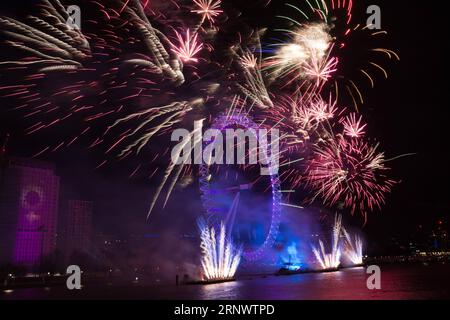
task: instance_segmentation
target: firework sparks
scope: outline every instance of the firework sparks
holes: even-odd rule
[[[364,129],[366,126],[366,124],[362,124],[362,116],[360,116],[358,120],[356,115],[355,113],[351,113],[350,115],[345,118],[343,122],[344,128],[344,134],[350,137],[354,138],[358,138],[362,137],[365,133]]]
[[[328,80],[333,72],[336,71],[337,59],[329,56],[332,48],[331,41],[331,37],[328,31],[328,26],[323,23],[315,23],[313,24],[307,24],[295,31],[289,32],[292,39],[289,43],[280,45],[273,56],[266,58],[264,62],[265,69],[269,70],[272,77],[288,77],[290,82],[305,79],[312,79],[317,83]]]
[[[399,56],[391,50],[372,46],[379,40],[383,40],[381,36],[388,33],[383,30],[371,30],[364,24],[351,24],[352,19],[353,1],[322,1],[306,1],[298,7],[289,3],[285,4],[292,9],[292,17],[284,16],[278,16],[291,25],[295,25],[296,31],[282,29],[278,30],[287,34],[291,40],[287,43],[281,44],[274,57],[267,59],[275,77],[279,75],[287,78],[291,82],[308,79],[315,82],[320,91],[332,78],[335,92],[337,97],[346,95],[352,99],[355,109],[358,110],[360,104],[364,104],[363,92],[360,90],[358,80],[368,81],[373,89],[375,82],[375,76],[373,72],[381,72],[386,79],[389,75],[379,61],[382,54],[386,58],[399,60]],[[312,47],[319,48],[318,53],[329,44],[323,55],[308,55],[309,44],[303,45],[298,43],[298,34],[306,33],[310,26],[321,26],[323,30],[323,35],[329,34],[328,40],[316,42],[316,47],[313,42]],[[347,74],[345,69],[338,69],[338,64],[345,64],[351,60],[353,64],[359,65],[358,70],[359,74],[357,79],[354,75]],[[363,41],[371,41],[366,45],[369,49],[361,55],[365,58],[355,62],[355,51],[365,47],[356,45]],[[339,77],[332,76],[339,71]],[[339,60],[331,54],[339,55]]]
[[[221,11],[221,0],[194,0],[194,3],[197,9],[193,10],[191,10],[191,12],[196,13],[202,16],[202,23],[206,20],[208,20],[212,25],[215,21],[215,18],[219,16],[223,11],[222,9]]]
[[[332,76],[333,73],[337,71],[338,59],[334,57],[320,61],[313,55],[310,62],[306,62],[304,67],[306,75],[310,77],[315,80],[316,86],[319,87],[323,82],[327,82]]]
[[[1,86],[4,96],[17,98],[20,103],[14,108],[25,110],[25,118],[41,117],[26,129],[26,134],[31,134],[74,118],[81,134],[63,138],[55,144],[44,148],[37,156],[72,144],[86,134],[91,148],[101,145],[107,147],[105,154],[110,155],[117,151],[120,160],[132,154],[139,154],[154,136],[166,133],[191,115],[210,121],[219,113],[247,112],[251,117],[262,117],[270,126],[282,125],[287,133],[282,136],[283,149],[280,154],[287,169],[280,174],[293,182],[293,189],[303,184],[311,189],[314,200],[321,198],[324,204],[330,206],[343,203],[353,213],[358,210],[365,216],[367,211],[380,208],[395,182],[386,177],[385,155],[364,141],[366,125],[356,113],[345,116],[346,109],[338,107],[339,89],[338,81],[344,81],[357,109],[357,101],[363,102],[363,96],[356,83],[341,74],[337,75],[338,63],[347,62],[340,51],[338,60],[335,53],[345,47],[342,35],[337,35],[331,19],[333,10],[345,9],[345,37],[364,27],[348,27],[351,15],[352,1],[334,1],[329,9],[324,1],[306,1],[318,22],[298,8],[291,6],[308,19],[305,24],[286,17],[294,26],[293,31],[288,31],[289,41],[277,45],[270,55],[263,59],[260,38],[264,33],[264,29],[246,34],[238,32],[239,44],[231,45],[225,58],[215,59],[221,50],[216,50],[213,31],[204,36],[198,32],[206,21],[217,30],[222,27],[218,17],[223,12],[220,0],[193,0],[191,11],[201,17],[200,25],[187,27],[170,39],[160,30],[174,30],[172,16],[143,10],[149,2],[137,0],[112,0],[106,6],[97,1],[88,2],[102,13],[100,21],[86,20],[87,30],[93,30],[83,35],[79,29],[68,29],[65,24],[67,15],[59,0],[42,0],[41,15],[26,17],[26,23],[6,17],[0,17],[1,33],[5,36],[7,45],[26,57],[0,62],[10,70],[16,70],[18,77],[25,76],[24,83]],[[180,176],[193,169],[184,163],[178,167],[170,163],[150,207],[151,212],[163,189],[168,185],[164,206]],[[66,71],[63,85],[51,92],[42,90],[53,75],[50,71]],[[321,241],[316,253],[322,257],[325,265],[334,265],[335,258],[332,254],[325,257],[324,246]],[[398,59],[394,51],[378,48],[370,50],[376,54]],[[176,89],[188,79],[198,79],[192,83],[193,91]],[[374,78],[368,69],[362,67],[357,70],[374,85]],[[197,63],[201,54],[202,67],[186,67],[186,80],[182,64]],[[331,91],[328,83],[333,83],[336,94],[327,101],[323,93]],[[387,75],[386,71],[379,63],[369,62],[372,69]],[[63,98],[70,106],[63,110],[57,105]],[[161,29],[154,28],[149,20],[155,16]],[[230,101],[233,94],[235,103],[226,106],[222,101]],[[380,31],[370,31],[373,37],[384,33]],[[97,105],[104,107],[98,111]]]
[[[177,45],[172,44],[172,50],[184,63],[191,62],[198,62],[198,58],[194,57],[203,49],[203,44],[199,42],[198,37],[198,33],[191,35],[190,31],[191,30],[187,29],[184,37],[180,33],[176,32],[176,34],[178,41]]]
[[[337,111],[337,102],[333,100],[331,96],[327,102],[317,95],[305,97],[298,95],[294,97],[286,96],[279,97],[277,105],[270,116],[271,121],[283,122],[285,129],[289,132],[293,133],[289,135],[290,145],[302,144],[305,140],[309,140],[313,136],[318,136],[321,140],[322,136],[318,131],[320,123],[333,119]]]
[[[353,237],[347,232],[345,228],[341,228],[345,238],[345,245],[344,254],[350,262],[354,264],[355,265],[359,265],[363,264],[363,245],[362,241],[360,237],[356,235]]]
[[[129,17],[129,21],[135,24],[140,33],[147,48],[154,59],[152,61],[143,59],[132,59],[124,61],[124,62],[151,68],[161,74],[169,78],[174,82],[181,85],[185,80],[182,71],[182,67],[179,61],[178,57],[171,57],[164,46],[162,41],[171,46],[171,43],[162,32],[152,26],[149,21],[145,13],[140,0],[130,0],[130,2],[124,9],[124,13]]]
[[[313,246],[313,252],[318,262],[323,270],[328,270],[337,269],[340,264],[341,253],[340,242],[339,240],[342,226],[342,218],[340,215],[336,215],[335,219],[335,223],[333,228],[331,253],[326,252],[324,244],[322,240],[319,240],[319,248]]]
[[[316,148],[315,153],[315,157],[309,161],[307,173],[307,183],[315,190],[316,196],[322,196],[326,204],[333,205],[341,201],[354,214],[357,208],[366,218],[368,210],[380,209],[382,204],[384,204],[386,196],[391,190],[396,182],[386,177],[385,172],[389,169],[385,165],[384,153],[377,152],[378,145],[372,146],[361,140],[353,140],[348,141],[341,136],[337,141],[332,140]]]
[[[163,179],[153,197],[147,217],[148,219],[152,212],[156,204],[156,203],[169,179],[172,177],[171,183],[169,185],[167,193],[165,199],[164,206],[166,205],[175,186],[181,174],[184,167],[188,164],[189,160],[190,159],[186,158],[183,163],[179,165],[173,176],[172,174],[176,167],[176,163],[171,161],[169,165],[166,169]],[[192,131],[190,134],[190,139],[186,140],[180,147],[179,149],[175,149],[174,152],[180,156],[185,148],[192,138],[193,143],[189,147],[190,153],[201,141],[200,134],[201,128],[203,124],[203,120],[201,120],[202,125]]]
[[[83,61],[90,57],[90,49],[89,44],[79,29],[68,27],[66,23],[68,16],[64,8],[58,0],[51,4],[48,0],[44,0],[42,5],[43,11],[47,13],[40,16],[28,16],[29,25],[8,17],[0,17],[1,32],[7,37],[6,43],[30,55],[30,58],[25,60],[15,60],[0,62],[0,64],[27,65],[37,65],[39,72],[62,71],[73,70],[78,69],[83,67]],[[55,24],[54,19],[58,22]]]
[[[240,59],[241,64],[244,68],[249,69],[253,69],[257,67],[258,63],[256,56],[253,53],[249,52],[245,52]]]
[[[186,113],[192,110],[192,104],[185,102],[175,102],[175,103],[157,108],[150,108],[140,112],[129,115],[124,118],[119,119],[108,128],[105,134],[113,128],[117,126],[133,119],[139,119],[143,118],[139,125],[133,130],[125,134],[120,142],[131,137],[135,137],[135,140],[125,148],[122,151],[119,156],[122,156],[128,153],[134,149],[135,149],[138,154],[141,150],[155,134],[159,132],[165,128],[174,126]],[[158,120],[163,117],[163,121],[159,125],[154,125],[154,121]],[[114,146],[115,147],[119,146],[117,142]]]
[[[280,148],[284,150],[281,154],[282,156],[286,154],[295,154],[300,158],[298,155],[302,153],[306,143],[310,140],[313,129],[314,116],[309,108],[307,108],[303,97],[299,96],[279,95],[281,96],[275,96],[274,101],[276,101],[275,107],[264,115],[263,121],[268,121],[277,125],[281,124],[285,133],[280,142],[284,145]],[[283,166],[289,166],[297,161],[291,161],[289,158],[281,162],[284,162]],[[294,190],[297,185],[291,185]]]
[[[257,58],[251,51],[247,50],[239,50],[241,54],[237,53],[238,58],[238,62],[243,72],[243,85],[238,83],[237,85],[241,92],[248,97],[260,108],[265,109],[275,107],[270,97],[265,83],[261,72],[260,65]],[[259,36],[258,38],[258,48],[259,46]]]
[[[337,110],[336,104],[338,103],[336,101],[332,101],[332,97],[330,96],[328,103],[322,99],[321,98],[317,98],[313,101],[311,103],[310,108],[309,106],[310,113],[315,121],[318,123],[334,118],[334,117]]]
[[[198,226],[199,225],[201,241],[202,261],[201,261],[205,278],[209,281],[220,280],[227,280],[233,278],[239,265],[242,253],[242,248],[236,248],[232,242],[231,239],[227,238],[225,226],[222,222],[219,234],[216,234],[215,227],[209,228],[203,220],[199,220]]]

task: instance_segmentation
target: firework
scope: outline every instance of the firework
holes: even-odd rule
[[[257,107],[262,109],[273,108],[274,106],[269,94],[261,71],[260,58],[256,57],[250,50],[243,50],[239,48],[238,52],[235,54],[238,58],[238,64],[242,72],[243,84],[237,83],[237,85],[242,94],[251,99]],[[257,47],[260,48],[259,37],[257,37]]]
[[[326,82],[331,78],[333,73],[337,71],[338,59],[334,57],[320,60],[314,54],[309,61],[310,62],[306,62],[304,67],[306,75],[315,80],[316,86],[319,87],[322,83]]]
[[[289,151],[300,153],[305,153],[306,143],[314,145],[319,141],[324,140],[329,135],[327,131],[323,130],[322,124],[331,120],[335,117],[338,110],[336,103],[330,95],[328,102],[318,95],[298,95],[293,96],[283,95],[277,97],[276,107],[270,110],[270,113],[266,116],[270,122],[282,124],[283,129],[286,133],[284,142]]]
[[[279,77],[284,78],[288,78],[288,83],[303,80],[313,80],[318,87],[324,81],[328,80],[333,72],[336,71],[337,59],[330,56],[332,48],[332,40],[326,24],[322,23],[312,23],[301,26],[298,30],[290,32],[291,41],[285,44],[278,45],[274,55],[265,59],[264,64],[265,70],[268,70],[271,77],[274,78]]]
[[[328,103],[319,96],[306,96],[298,95],[294,98],[283,96],[278,100],[277,106],[267,117],[270,122],[281,123],[286,133],[282,142],[283,157],[280,162],[282,167],[287,167],[280,177],[284,183],[290,184],[291,190],[303,186],[312,192],[312,196],[307,199],[311,201],[318,200],[329,206],[339,205],[350,210],[353,215],[358,210],[366,219],[369,212],[380,208],[396,182],[386,176],[389,170],[386,164],[386,160],[383,152],[378,151],[378,144],[372,146],[364,138],[366,124],[362,124],[362,118],[353,113],[346,116],[341,115],[345,110],[338,107],[335,100],[330,96]]]
[[[111,126],[109,126],[105,133],[106,134],[112,129],[133,119],[141,119],[139,125],[135,127],[132,131],[129,131],[122,136],[121,141],[123,141],[128,138],[135,138],[132,143],[126,146],[118,156],[123,156],[135,149],[138,154],[155,134],[168,127],[172,127],[188,112],[192,110],[193,103],[185,101],[182,102],[175,102],[169,105],[159,107],[154,109],[152,108],[139,112],[131,114],[114,122]],[[162,121],[157,125],[153,124],[158,121],[162,117]]]
[[[94,21],[86,19],[86,29],[101,22],[105,24],[97,33],[90,33],[83,35],[79,29],[70,29],[66,25],[67,14],[59,1],[45,1],[40,6],[43,12],[37,17],[31,16],[26,19],[30,25],[8,18],[1,18],[0,23],[5,26],[6,35],[22,42],[6,42],[10,46],[23,52],[26,56],[19,61],[6,61],[1,64],[20,64],[26,70],[24,84],[7,86],[15,89],[13,93],[25,114],[25,118],[36,118],[36,122],[26,130],[26,134],[31,134],[74,119],[71,126],[65,127],[81,128],[80,133],[70,133],[68,140],[61,134],[62,141],[57,141],[54,146],[46,146],[44,150],[55,151],[64,146],[69,146],[92,132],[94,127],[103,134],[88,137],[89,148],[105,144],[108,154],[119,149],[119,158],[126,156],[136,147],[138,153],[151,137],[163,130],[177,123],[192,109],[187,101],[168,102],[162,101],[143,106],[142,99],[154,97],[154,93],[160,91],[155,80],[159,83],[166,79],[178,86],[185,81],[182,71],[182,63],[178,56],[168,49],[170,43],[160,31],[153,28],[144,12],[141,2],[136,0],[110,2],[118,8],[102,6],[97,2],[89,3],[106,15],[105,21]],[[51,82],[49,71],[65,72],[65,77],[51,88],[47,88],[46,80]],[[118,46],[124,42],[135,50],[144,50],[143,53],[135,53],[133,58],[118,55],[124,49]],[[67,108],[57,107],[63,101]],[[124,129],[124,132],[112,131],[117,128]],[[120,75],[127,73],[128,77],[124,78]],[[126,148],[121,148],[121,144],[127,144]],[[126,24],[127,28],[120,27]]]
[[[345,238],[344,256],[354,265],[361,265],[363,262],[363,245],[362,241],[360,237],[356,235],[353,237],[347,232],[345,228],[341,228]]]
[[[252,53],[248,51],[243,54],[241,58],[240,56],[240,62],[243,68],[248,69],[254,69],[258,66],[258,62],[256,56]]]
[[[191,62],[198,62],[198,60],[195,56],[202,50],[203,44],[199,42],[198,38],[198,34],[191,35],[190,30],[187,28],[184,38],[180,33],[176,32],[176,34],[178,41],[177,45],[172,44],[172,51],[177,54],[177,55],[184,63]]]
[[[170,56],[163,44],[164,41],[170,47],[171,43],[164,34],[152,26],[145,13],[140,0],[130,0],[130,2],[124,9],[124,18],[128,18],[136,27],[139,31],[146,46],[153,58],[152,60],[142,59],[130,59],[123,62],[152,68],[156,72],[163,75],[178,84],[182,84],[185,80],[182,72],[182,68],[181,64],[176,56]]]
[[[363,92],[360,88],[362,82],[368,82],[373,89],[377,72],[388,78],[388,73],[383,65],[387,58],[393,60],[400,60],[398,55],[394,51],[381,47],[383,38],[388,33],[383,30],[374,30],[365,24],[352,22],[353,1],[320,0],[322,1],[305,1],[297,6],[287,3],[286,4],[291,10],[293,16],[278,16],[291,26],[294,24],[295,30],[277,29],[287,35],[289,40],[277,45],[278,49],[275,55],[267,59],[269,69],[276,76],[280,75],[287,79],[288,83],[308,80],[315,81],[315,85],[322,90],[324,85],[329,84],[327,89],[335,91],[337,97],[346,96],[352,99],[355,110],[359,111],[359,105],[364,104]],[[338,68],[338,64],[343,65],[351,61],[352,65],[357,65],[358,77],[346,73],[344,69]],[[309,47],[316,48],[319,55],[309,54]],[[301,39],[313,39],[313,43],[302,43]],[[355,50],[366,50],[355,55]],[[356,60],[354,56],[360,56],[364,59]],[[299,42],[298,35],[306,35],[302,37]],[[304,90],[309,88],[304,86],[299,86]],[[314,31],[315,27],[321,32]],[[339,60],[335,56],[339,56]]]
[[[106,155],[121,160],[131,155],[148,155],[143,150],[157,136],[166,134],[180,124],[202,119],[211,125],[218,114],[245,114],[260,121],[260,126],[279,127],[286,132],[280,137],[282,166],[286,168],[279,178],[291,182],[292,190],[302,185],[311,191],[313,200],[319,199],[329,206],[344,204],[353,213],[358,210],[365,216],[367,212],[380,207],[394,184],[385,174],[387,170],[383,153],[377,151],[378,146],[370,146],[365,139],[365,126],[360,115],[347,113],[346,108],[338,107],[339,89],[338,80],[344,82],[356,105],[363,102],[363,97],[356,83],[341,74],[338,65],[346,62],[341,50],[346,48],[345,38],[357,31],[369,32],[363,27],[350,28],[352,1],[332,1],[331,6],[325,1],[305,1],[310,12],[288,5],[308,20],[305,24],[285,16],[293,28],[287,31],[288,39],[275,45],[273,50],[261,49],[261,39],[264,29],[246,34],[239,29],[232,43],[215,47],[214,31],[204,35],[199,32],[206,22],[216,31],[229,25],[220,23],[218,16],[223,13],[220,0],[193,0],[188,10],[202,18],[200,24],[189,26],[179,19],[186,7],[170,2],[171,13],[154,11],[149,1],[132,0],[86,1],[83,32],[66,26],[68,16],[59,0],[42,0],[41,13],[26,18],[23,22],[7,17],[0,17],[1,32],[5,37],[7,47],[13,48],[18,57],[0,63],[5,66],[5,79],[13,78],[14,83],[0,86],[1,95],[18,102],[14,108],[25,112],[24,118],[34,122],[24,130],[27,135],[71,121],[55,135],[60,141],[48,143],[35,157],[47,151],[54,152],[81,140],[88,141],[89,148],[102,147]],[[194,169],[187,162],[177,166],[170,162],[150,206],[149,215],[165,187],[164,207],[182,175],[195,176]],[[399,57],[389,49],[375,48],[370,52],[394,59]],[[152,145],[152,166],[157,158],[169,154],[170,149],[161,150]],[[365,67],[357,69],[373,86],[374,78]],[[178,28],[173,21],[180,22],[184,31],[175,31],[175,37],[169,37],[163,32]],[[370,60],[370,66],[387,76],[385,69],[376,61]],[[385,34],[381,31],[369,31],[372,37]],[[330,266],[335,258],[332,254],[325,259]],[[344,33],[337,25],[344,20]],[[323,243],[317,252],[324,256]],[[66,133],[71,128],[77,128],[75,132]],[[64,73],[64,77],[57,77],[57,72]],[[132,175],[142,167],[140,163]],[[195,128],[190,134],[194,138]],[[183,70],[184,64],[191,65]]]
[[[308,108],[313,121],[316,123],[320,123],[324,121],[329,120],[335,117],[335,114],[337,110],[336,104],[337,102],[332,100],[332,98],[330,95],[328,102],[319,97],[316,98],[310,102],[310,106],[306,108]]]
[[[182,172],[184,167],[188,164],[189,160],[187,156],[183,163],[179,165],[176,170],[174,175],[172,175],[177,165],[172,160],[167,168],[166,168],[164,176],[162,181],[158,187],[153,197],[147,217],[148,219],[152,212],[156,204],[156,203],[162,192],[164,187],[172,176],[165,199],[164,206],[166,205],[175,186]],[[181,145],[179,149],[172,150],[177,154],[179,158],[187,144],[192,140],[194,142],[190,145],[189,152],[191,152],[198,145],[201,143],[201,129],[203,125],[203,120],[201,120],[201,125],[193,130],[189,135],[190,139],[187,139],[184,144]]]
[[[335,223],[333,228],[331,252],[329,253],[326,252],[324,244],[322,240],[319,240],[319,248],[313,246],[313,252],[322,270],[330,270],[337,269],[340,264],[341,253],[340,242],[340,236],[342,225],[342,218],[340,215],[336,215],[335,219]]]
[[[0,62],[0,64],[26,66],[38,66],[39,72],[62,71],[79,69],[83,67],[83,62],[90,57],[90,47],[88,42],[78,28],[71,28],[66,24],[69,18],[64,7],[57,0],[52,3],[48,0],[44,0],[41,6],[43,14],[39,16],[35,16],[31,15],[27,17],[27,24],[8,17],[0,17],[1,33],[7,37],[6,44],[18,49],[29,56],[27,60],[15,60]]]
[[[361,137],[365,134],[364,129],[366,126],[366,124],[362,124],[362,116],[360,116],[357,120],[357,116],[355,113],[351,113],[350,115],[345,118],[343,122],[344,128],[344,134],[348,136],[353,138],[357,138]]]
[[[223,11],[222,9],[221,11],[221,0],[193,0],[196,8],[197,9],[191,10],[191,12],[196,13],[202,16],[202,20],[201,24],[203,24],[203,22],[207,20],[212,24],[215,22],[215,18],[220,15]]]
[[[353,215],[358,208],[366,219],[368,210],[380,209],[382,204],[384,204],[386,196],[395,184],[395,182],[384,175],[389,168],[385,166],[385,160],[384,153],[377,151],[379,145],[371,146],[360,139],[356,140],[354,139],[348,140],[342,136],[321,144],[316,148],[314,158],[308,162],[307,178],[307,182],[314,191],[317,196],[321,196],[326,204],[333,205],[340,202],[346,207],[350,209]]]
[[[229,238],[226,235],[225,225],[221,223],[219,234],[216,234],[216,231],[213,227],[209,228],[203,220],[199,220],[199,226],[201,239],[202,261],[202,265],[205,278],[209,281],[233,279],[240,262],[242,252],[242,248],[236,248]]]

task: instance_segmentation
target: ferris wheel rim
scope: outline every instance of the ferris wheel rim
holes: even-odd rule
[[[269,230],[262,245],[261,245],[255,250],[244,251],[243,254],[244,258],[249,261],[255,261],[260,259],[264,256],[265,252],[275,244],[281,221],[281,205],[282,195],[278,173],[274,173],[269,167],[270,177],[270,184],[272,196],[271,219]],[[202,205],[206,213],[206,220],[208,221],[214,214],[213,209],[210,205],[210,185],[209,181],[210,169],[209,171],[210,165],[202,163],[199,170],[199,185],[201,193],[201,199]],[[228,127],[234,125],[244,126],[247,129],[256,129],[258,128],[257,124],[246,115],[221,115],[212,123],[212,129],[216,129],[222,131]]]

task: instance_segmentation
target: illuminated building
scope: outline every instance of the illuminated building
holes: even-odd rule
[[[3,178],[0,195],[0,263],[25,266],[29,268],[40,266],[45,261],[51,260],[56,249],[58,200],[60,179],[55,174],[53,166],[49,163],[35,160],[16,158],[12,158],[7,161],[3,171]]]

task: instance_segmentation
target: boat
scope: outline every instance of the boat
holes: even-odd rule
[[[285,262],[281,268],[280,268],[276,274],[277,275],[291,275],[300,274],[305,272],[300,264],[296,264],[289,262],[286,263]]]

